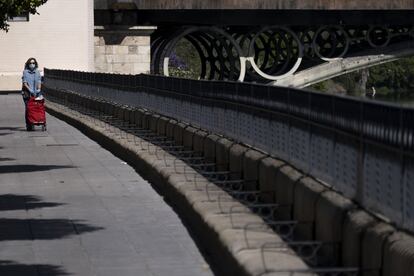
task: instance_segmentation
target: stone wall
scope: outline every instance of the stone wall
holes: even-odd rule
[[[151,43],[150,36],[151,32],[156,29],[153,27],[138,27],[130,28],[126,27],[122,28],[118,27],[114,28],[106,27],[96,27],[94,40],[95,50],[95,72],[104,72],[130,74],[150,73],[150,57],[151,53],[150,44]]]

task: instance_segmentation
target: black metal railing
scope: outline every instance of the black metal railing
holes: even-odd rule
[[[285,113],[296,117],[367,138],[404,150],[414,152],[414,109],[393,104],[381,103],[354,97],[335,95],[282,87],[234,82],[214,81],[202,81],[150,75],[127,75],[83,72],[45,69],[46,77],[88,83],[132,91],[139,91],[148,93],[185,95],[213,100],[223,100],[259,108],[268,111]]]

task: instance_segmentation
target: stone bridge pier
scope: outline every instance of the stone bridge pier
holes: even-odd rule
[[[150,71],[151,34],[156,30],[156,27],[150,26],[109,25],[105,26],[95,26],[94,35],[95,65],[95,71],[103,73],[136,74],[145,73],[149,73]]]

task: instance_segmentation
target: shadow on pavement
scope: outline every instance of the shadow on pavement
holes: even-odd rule
[[[10,158],[5,157],[7,158],[1,158],[0,156],[0,162],[5,161],[13,161],[16,159]]]
[[[73,166],[69,166],[49,165],[4,165],[0,166],[0,174],[5,173],[21,173],[28,172],[47,171],[57,169],[74,168]]]
[[[0,136],[4,136],[13,134],[13,132],[8,132],[4,133],[0,133]]]
[[[10,261],[0,261],[0,275],[9,276],[39,276],[43,275],[52,276],[59,276],[70,275],[61,268],[62,267],[51,265],[45,265],[35,264],[31,265],[27,264],[22,264]]]
[[[26,210],[43,208],[60,206],[61,205],[66,205],[62,203],[48,202],[44,202],[38,197],[26,195],[3,194],[5,195],[0,195],[0,211],[24,210]]]
[[[0,127],[0,131],[5,130],[12,131],[16,131],[25,130],[25,128],[21,127]]]
[[[14,219],[2,218],[0,221],[0,241],[25,240],[48,240],[59,239],[70,236],[83,234],[84,233],[92,232],[104,229],[105,228],[88,225],[77,220],[61,219]]]

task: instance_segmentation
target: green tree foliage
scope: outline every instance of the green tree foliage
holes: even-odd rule
[[[201,61],[196,49],[194,47],[187,39],[181,39],[177,44],[170,58],[170,67],[169,65],[170,76],[185,78],[194,79],[198,79],[200,75],[201,69]]]
[[[389,97],[394,97],[407,96],[414,93],[414,56],[396,61],[379,65],[369,68],[369,75],[366,87],[367,91],[369,91],[374,87],[375,87],[377,94]],[[330,91],[333,84],[339,85],[343,87],[347,94],[354,95],[363,95],[360,90],[358,84],[361,78],[361,71],[357,71],[337,77],[329,81],[322,82],[312,86],[313,89],[321,91]]]
[[[386,88],[382,90],[391,93],[405,93],[413,90],[414,86],[414,58],[412,57],[410,58],[406,58],[395,62],[383,64],[378,66],[372,67],[370,70],[370,76],[368,80],[367,86],[369,87],[374,86],[380,88]]]
[[[25,12],[29,12],[31,14],[35,14],[38,7],[47,2],[47,0],[0,0],[0,30],[8,31],[9,25],[6,20],[10,17],[16,16]]]

